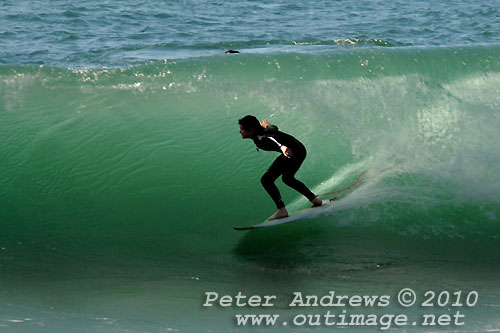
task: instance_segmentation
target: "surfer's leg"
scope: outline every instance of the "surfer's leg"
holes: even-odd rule
[[[277,210],[268,220],[272,220],[280,218],[288,217],[288,212],[286,209],[280,193],[278,189],[274,183],[277,178],[282,174],[283,160],[280,155],[273,163],[270,167],[262,177],[261,182],[263,186],[268,193],[276,204]]]
[[[296,179],[294,175],[288,173],[284,173],[282,177],[283,182],[290,187],[297,191],[303,195],[311,201],[312,200],[316,197],[307,187],[307,186],[300,181]]]
[[[282,162],[280,158],[281,154],[272,164],[266,172],[261,178],[261,182],[264,188],[271,197],[275,203],[277,208],[280,209],[286,207],[281,197],[281,195],[277,187],[274,183],[277,178],[282,174]]]
[[[277,187],[274,183],[274,182],[278,177],[280,175],[274,175],[268,172],[267,172],[261,177],[261,182],[264,188],[273,200],[275,203],[277,208],[279,209],[285,207],[285,205],[283,201],[282,200],[281,195]]]
[[[288,163],[283,171],[282,179],[285,184],[297,191],[306,197],[313,205],[313,207],[317,206],[321,206],[322,202],[315,194],[311,192],[307,186],[303,183],[295,178],[295,173],[297,172],[305,158],[305,153],[304,156],[291,160],[290,159]]]
[[[320,206],[323,204],[322,200],[318,199],[316,195],[309,190],[305,184],[295,178],[294,175],[288,173],[284,173],[282,177],[283,182],[306,197],[313,205],[313,207]]]

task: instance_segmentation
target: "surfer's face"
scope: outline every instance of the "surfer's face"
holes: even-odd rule
[[[242,125],[240,123],[240,133],[243,139],[247,138],[251,138],[253,136],[254,130],[255,129],[250,129],[249,131],[244,129]]]

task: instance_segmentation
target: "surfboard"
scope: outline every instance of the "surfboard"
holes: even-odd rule
[[[337,197],[336,196],[327,200],[323,200],[323,205],[316,207],[312,207],[306,208],[297,212],[293,213],[287,217],[279,219],[269,221],[269,220],[264,221],[264,222],[247,227],[233,227],[234,230],[247,230],[265,228],[287,223],[295,221],[299,221],[312,216],[315,216],[321,213],[321,211],[327,209]],[[342,189],[331,192],[318,194],[319,197],[324,196],[330,196],[334,194],[339,195],[344,194],[355,187],[361,183],[368,170],[364,170],[359,176],[354,183]]]
[[[276,219],[271,221],[267,220],[262,223],[250,226],[244,227],[232,227],[236,230],[247,230],[263,228],[275,226],[295,221],[298,221],[312,216],[312,215],[316,216],[318,212],[318,215],[323,210],[327,209],[337,197],[336,196],[327,200],[323,200],[322,206],[314,207],[307,208],[296,212],[292,214],[285,218]],[[368,170],[364,170],[353,183],[346,187],[342,189],[331,192],[326,193],[318,194],[318,196],[324,196],[339,195],[344,194],[355,187],[361,183]]]
[[[334,197],[327,200],[322,200],[323,202],[321,206],[314,207],[310,207],[293,213],[287,217],[278,219],[272,220],[271,221],[267,220],[265,222],[251,226],[243,227],[233,227],[234,229],[239,231],[243,230],[247,230],[263,228],[270,227],[301,220],[308,217],[313,213],[320,213],[320,211],[324,210],[329,207],[330,207],[332,203],[337,197]]]

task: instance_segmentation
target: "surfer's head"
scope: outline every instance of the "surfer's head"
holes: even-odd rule
[[[240,126],[240,135],[241,133],[243,139],[247,138],[251,138],[255,135],[254,134],[264,129],[259,121],[256,117],[251,115],[248,115],[238,120],[238,122]]]

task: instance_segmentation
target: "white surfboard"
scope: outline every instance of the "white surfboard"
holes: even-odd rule
[[[245,227],[232,227],[236,230],[247,230],[263,228],[275,226],[291,222],[296,221],[309,217],[313,213],[318,213],[323,210],[330,206],[336,198],[336,196],[328,200],[323,200],[323,205],[316,207],[310,207],[293,213],[285,218],[276,219],[271,221],[267,220],[264,222],[256,225]]]

